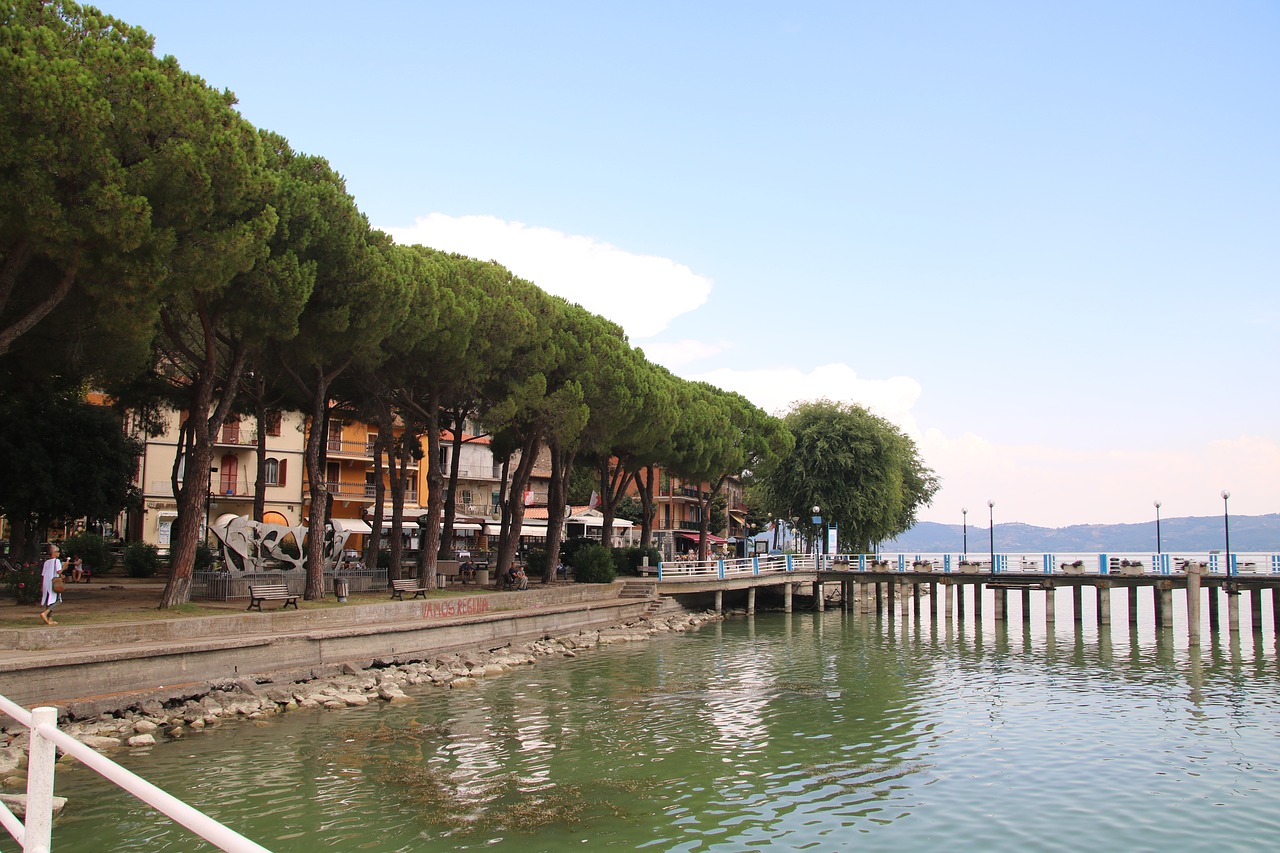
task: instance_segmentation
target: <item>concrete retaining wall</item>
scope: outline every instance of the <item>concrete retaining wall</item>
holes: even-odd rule
[[[21,705],[60,704],[111,693],[144,691],[280,671],[326,667],[341,663],[367,664],[376,660],[416,660],[465,648],[498,648],[511,643],[619,623],[644,614],[647,599],[618,599],[616,586],[578,585],[566,588],[333,608],[109,625],[5,632],[27,635],[16,639],[30,654],[5,656],[0,693]],[[43,634],[51,645],[38,646]]]

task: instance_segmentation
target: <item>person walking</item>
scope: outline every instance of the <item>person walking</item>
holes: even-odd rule
[[[50,557],[44,563],[42,569],[42,590],[41,603],[44,608],[40,614],[41,619],[48,625],[58,624],[50,618],[53,610],[62,600],[61,592],[55,590],[55,578],[61,587],[61,574],[64,566],[59,558],[60,550],[58,546],[50,545]]]

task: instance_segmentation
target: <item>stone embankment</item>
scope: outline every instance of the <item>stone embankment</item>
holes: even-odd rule
[[[642,641],[659,634],[692,630],[723,617],[713,612],[650,615],[609,628],[581,631],[490,650],[470,650],[438,655],[419,660],[383,660],[364,670],[345,663],[316,678],[314,671],[209,683],[185,688],[180,694],[165,690],[72,703],[59,710],[64,731],[97,750],[152,745],[163,739],[175,739],[234,720],[265,721],[276,715],[300,708],[341,709],[380,701],[392,703],[415,701],[404,692],[406,686],[423,685],[462,689],[549,657],[575,657],[579,652],[609,645]],[[13,723],[0,733],[0,780],[8,790],[24,787],[28,737],[26,729]]]

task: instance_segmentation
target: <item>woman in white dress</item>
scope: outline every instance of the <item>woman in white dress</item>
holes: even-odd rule
[[[57,545],[51,545],[49,558],[44,563],[42,569],[42,590],[41,603],[44,608],[40,614],[41,619],[48,625],[58,624],[50,618],[51,612],[62,601],[62,596],[53,589],[54,578],[60,576],[63,570],[63,566],[59,557],[60,551]]]

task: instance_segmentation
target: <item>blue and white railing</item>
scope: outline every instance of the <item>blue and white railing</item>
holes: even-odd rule
[[[0,695],[0,711],[27,727],[30,733],[25,821],[20,821],[4,804],[0,802],[0,822],[26,853],[47,853],[51,850],[55,759],[57,750],[70,755],[111,782],[221,849],[233,853],[271,853],[268,849],[247,838],[159,788],[58,729],[56,707],[39,707],[29,711]]]
[[[658,564],[658,580],[714,580],[778,574],[795,571],[845,571],[862,572],[1019,574],[1148,575],[1184,574],[1188,567],[1198,567],[1204,574],[1249,575],[1280,575],[1280,553],[1234,552],[1228,557],[1218,551],[1164,553],[1088,552],[996,553],[992,570],[992,554],[922,553],[842,554],[817,557],[811,553],[700,560],[663,561]]]

